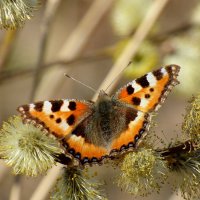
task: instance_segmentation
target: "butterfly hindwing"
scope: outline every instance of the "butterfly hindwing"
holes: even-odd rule
[[[141,111],[135,111],[137,110],[133,111],[136,113],[135,118],[129,120],[128,126],[125,130],[120,133],[119,137],[116,138],[112,141],[111,146],[111,155],[116,152],[117,154],[118,152],[120,153],[128,150],[137,148],[139,140],[140,141],[145,136],[147,131],[149,127],[150,115]]]
[[[150,72],[141,77],[136,79],[133,81],[129,83],[118,91],[115,96],[121,101],[132,105],[138,110],[140,110],[144,112],[150,112],[154,110],[157,110],[160,104],[161,103],[165,100],[167,95],[170,91],[172,87],[178,84],[177,77],[180,67],[176,65],[170,65],[159,69],[152,72]]]
[[[103,158],[107,156],[107,150],[104,148],[93,144],[85,140],[85,138],[80,135],[78,136],[73,134],[67,139],[63,139],[64,146],[66,147],[66,152],[69,156],[70,155],[79,161],[82,165],[94,163],[98,163],[99,165],[103,159]],[[84,131],[83,134],[81,135],[84,135]]]

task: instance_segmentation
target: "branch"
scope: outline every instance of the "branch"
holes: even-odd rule
[[[59,67],[62,67],[66,69],[66,67],[70,67],[74,64],[80,63],[83,62],[88,62],[100,60],[109,58],[108,57],[108,55],[99,53],[95,53],[93,54],[81,57],[78,57],[71,60],[57,60],[47,63],[42,66],[41,67],[40,72],[43,73],[44,73],[44,71],[55,66],[55,65],[59,65]],[[32,75],[35,71],[33,66],[31,69],[24,69],[18,70],[20,69],[13,70],[15,69],[10,69],[2,70],[0,74],[0,83],[7,80],[7,79],[12,78],[17,76],[28,75]]]
[[[5,66],[7,60],[13,44],[17,34],[17,30],[8,30],[5,34],[4,39],[3,37],[3,41],[0,47],[0,69],[1,71],[4,67],[4,64]]]
[[[14,181],[12,186],[9,200],[20,200],[21,198],[21,194],[20,196],[21,190],[21,176],[18,175],[14,177]]]

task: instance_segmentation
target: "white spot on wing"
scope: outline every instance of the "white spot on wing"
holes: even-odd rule
[[[144,98],[142,98],[140,104],[140,106],[146,108],[147,104],[148,105],[149,102],[150,101]]]
[[[177,67],[176,69],[176,66],[172,65],[171,68],[173,71],[176,71]]]
[[[161,71],[163,74],[164,75],[168,74],[167,73],[166,69],[164,68],[162,68]]]
[[[80,141],[84,139],[80,136],[73,135],[69,138],[77,142],[82,142],[84,141]]]
[[[63,104],[60,109],[60,111],[65,112],[70,111],[69,107],[68,109],[69,103],[69,101],[65,100],[64,99]]]
[[[35,105],[34,104],[30,104],[29,106],[29,110],[32,111],[34,109]]]
[[[151,87],[156,85],[157,81],[154,75],[150,72],[150,73],[147,74],[147,79]]]
[[[69,125],[64,121],[62,121],[59,125],[59,127],[65,131],[69,128]]]
[[[19,111],[22,111],[20,112],[24,111],[24,108],[23,107],[19,107]]]
[[[47,114],[51,114],[52,112],[51,107],[52,109],[52,104],[48,101],[44,101],[43,109],[43,113],[44,112]]]
[[[134,89],[134,93],[135,93],[141,90],[143,88],[141,86],[134,81],[133,80],[132,84],[131,84]]]

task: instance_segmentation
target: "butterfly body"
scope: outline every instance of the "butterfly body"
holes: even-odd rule
[[[106,158],[110,158],[114,156],[118,156],[125,152],[136,149],[147,132],[152,112],[157,110],[164,101],[172,88],[174,86],[178,83],[177,78],[180,66],[174,65],[170,65],[148,73],[141,77],[134,80],[118,90],[115,94],[111,96],[107,95],[104,91],[100,91],[97,101],[95,102],[71,99],[63,99],[59,100],[38,102],[27,105],[20,106],[18,110],[22,115],[23,118],[29,122],[35,122],[35,124],[40,126],[61,140],[66,150],[66,154],[79,161],[81,165],[97,163],[101,163]]]
[[[97,101],[90,107],[90,115],[88,116],[76,127],[72,133],[77,132],[80,126],[82,126],[82,130],[81,131],[85,133],[85,139],[89,142],[98,146],[100,146],[105,147],[109,152],[110,145],[113,140],[113,139],[117,138],[122,131],[126,130],[130,121],[135,119],[137,114],[137,110],[130,105],[122,102],[118,100],[113,96],[109,96],[102,90],[99,94]]]

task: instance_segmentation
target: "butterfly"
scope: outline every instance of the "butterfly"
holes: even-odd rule
[[[170,65],[148,73],[134,80],[118,90],[114,95],[110,96],[102,90],[100,92],[96,102],[72,99],[66,99],[46,101],[42,101],[21,106],[17,109],[21,114],[23,119],[29,122],[35,122],[36,126],[39,125],[44,129],[58,138],[62,143],[68,156],[78,161],[81,166],[88,164],[101,164],[105,158],[112,158],[120,155],[128,151],[132,151],[137,148],[142,139],[147,133],[152,112],[157,111],[166,98],[168,94],[175,85],[179,83],[177,78],[180,67],[176,65]]]

